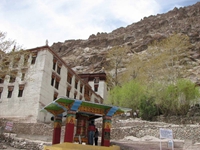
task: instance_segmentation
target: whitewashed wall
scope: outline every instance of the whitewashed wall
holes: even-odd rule
[[[101,96],[104,100],[107,98],[107,85],[105,81],[101,81],[100,79],[99,83],[98,90],[96,93]],[[89,81],[88,83],[92,88],[93,91],[94,89],[94,81]]]
[[[45,122],[49,122],[52,114],[41,112],[40,111],[43,107],[53,101],[54,92],[58,92],[58,98],[61,96],[66,96],[67,87],[70,83],[67,83],[67,78],[68,68],[63,64],[61,68],[61,75],[57,74],[57,64],[55,70],[53,70],[53,53],[47,48],[38,51],[36,60],[35,64],[31,65],[31,57],[29,57],[29,64],[26,73],[25,77],[25,81],[21,81],[21,72],[16,79],[16,83],[9,83],[8,84],[9,80],[5,80],[3,84],[0,84],[0,87],[3,87],[3,90],[0,101],[0,118],[17,118],[23,122],[39,122],[37,121]],[[77,91],[77,100],[82,94],[82,100],[84,100],[84,84],[83,87],[82,93],[80,93],[80,80],[78,83],[78,87],[76,90],[74,86],[75,80],[75,75],[73,75],[70,94],[70,98],[74,98],[74,92]],[[59,88],[56,90],[54,81],[54,86],[51,85],[52,72],[54,72],[60,77]],[[25,85],[22,97],[18,97],[19,84],[25,83]],[[8,90],[8,85],[14,85],[14,89],[11,98],[7,98]],[[100,98],[95,94],[93,92],[91,99],[92,103],[96,97],[100,103]],[[104,90],[105,86],[103,83],[100,83],[98,91]],[[102,94],[100,91],[98,94]]]
[[[20,120],[26,120],[29,122],[35,122],[37,115],[38,103],[40,87],[40,80],[41,72],[37,72],[37,74],[35,73],[38,69],[39,66],[31,65],[30,66],[27,70],[25,77],[25,81],[21,81],[21,74],[19,71],[19,76],[17,76],[16,81],[13,83],[9,83],[9,75],[5,77],[8,78],[8,79],[4,80],[4,83],[0,85],[3,89],[3,90],[0,101],[0,117],[11,118],[17,118]],[[19,85],[20,84],[25,84],[23,95],[22,97],[18,97]],[[8,86],[14,86],[14,87],[11,98],[7,98],[8,90]],[[31,60],[32,59],[29,59],[29,65]]]

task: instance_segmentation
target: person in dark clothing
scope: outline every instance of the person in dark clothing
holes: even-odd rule
[[[98,140],[99,132],[97,128],[95,128],[94,139],[96,147],[98,144]]]
[[[89,145],[93,145],[93,139],[95,132],[95,128],[94,121],[91,121],[91,122],[88,127],[88,143]]]

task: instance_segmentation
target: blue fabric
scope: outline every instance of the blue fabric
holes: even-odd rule
[[[93,145],[94,133],[94,131],[89,131],[89,133],[88,137],[89,135],[88,139],[88,143],[89,145]]]

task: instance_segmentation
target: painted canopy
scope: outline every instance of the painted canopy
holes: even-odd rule
[[[82,100],[73,99],[66,97],[61,97],[52,102],[46,106],[40,111],[42,111],[46,110],[54,115],[58,115],[68,111],[75,111],[78,113],[82,113],[97,116],[104,116],[102,115],[111,116],[119,114],[129,111],[131,111],[131,109],[127,108],[122,108],[114,106],[101,104]]]

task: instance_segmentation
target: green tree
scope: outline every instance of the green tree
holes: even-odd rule
[[[108,51],[107,58],[108,64],[109,65],[105,66],[106,70],[110,70],[108,71],[111,72],[110,79],[107,81],[110,81],[109,85],[115,86],[119,85],[120,81],[119,76],[119,69],[123,67],[123,60],[125,57],[127,52],[127,48],[122,46],[116,46],[112,48]]]
[[[145,96],[141,99],[139,109],[139,113],[142,119],[146,120],[150,120],[151,121],[155,115],[156,116],[158,113],[158,109],[156,105],[155,104],[155,99],[153,97],[147,98],[149,97]]]
[[[191,105],[195,104],[198,100],[200,96],[200,92],[198,87],[193,83],[189,80],[185,79],[179,79],[174,83],[167,84],[166,87],[161,89],[157,94],[156,100],[156,104],[161,110],[164,115],[186,115]]]
[[[9,75],[11,77],[16,77],[18,72],[17,69],[18,68],[21,66],[20,63],[24,63],[28,58],[30,54],[30,52],[22,50],[21,46],[17,45],[18,44],[14,41],[9,39],[7,41],[6,37],[6,33],[2,32],[0,32],[0,78],[3,79],[4,79],[6,75]],[[21,58],[23,58],[20,56],[23,56],[24,60],[22,62]]]
[[[139,109],[140,102],[143,97],[145,93],[145,86],[144,86],[137,81],[133,80],[131,81],[126,83],[121,86],[122,87],[118,86],[115,87],[109,92],[108,101],[111,105],[112,104],[123,107],[131,108],[133,111]]]
[[[16,44],[15,41],[11,40],[7,40],[6,37],[6,33],[5,32],[1,32],[0,30],[0,48],[1,54],[11,50],[12,46],[14,46]]]
[[[185,75],[187,67],[188,67],[190,63],[188,62],[190,61],[189,56],[189,48],[191,45],[188,37],[184,35],[178,34],[174,34],[163,40],[161,41],[156,41],[149,45],[147,50],[144,51],[139,53],[134,53],[130,63],[127,66],[127,71],[124,75],[126,79],[130,80],[131,79],[136,78],[141,81],[146,82],[146,84],[157,81],[174,82],[179,78],[183,77]]]

